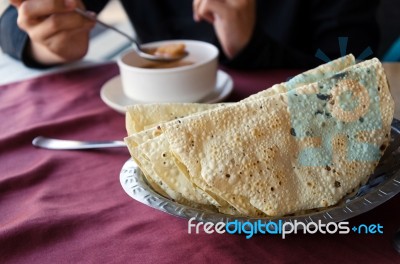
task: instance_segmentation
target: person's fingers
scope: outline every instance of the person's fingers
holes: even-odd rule
[[[215,16],[223,16],[226,11],[226,5],[224,1],[220,0],[202,0],[199,4],[196,11],[197,16],[201,19],[203,19],[210,23],[214,23]]]
[[[255,6],[255,1],[251,0],[194,0],[193,4],[193,8],[194,16],[199,20],[203,19],[208,21],[208,22],[212,23],[216,16],[222,17],[226,17],[230,13],[238,13],[247,12],[243,10],[254,10]]]
[[[84,17],[76,13],[61,13],[59,14],[55,14],[48,17],[40,23],[40,26],[32,27],[29,33],[30,38],[34,41],[43,42],[48,39],[55,35],[59,34],[64,31],[69,31],[79,29],[86,30],[90,30],[95,24],[95,22]]]
[[[199,4],[198,6],[197,13],[199,20],[204,20],[210,23],[213,23],[214,19],[214,14],[210,7],[210,0],[202,0]]]
[[[18,8],[24,0],[9,0],[10,5],[14,5],[13,6]]]
[[[252,0],[225,0],[228,5],[232,8],[237,9],[244,9],[254,4],[254,1]]]
[[[89,36],[88,32],[81,29],[75,29],[77,30],[65,31],[61,32],[48,39],[43,43],[39,43],[30,41],[27,46],[27,53],[38,62],[45,65],[49,65],[69,62],[81,59],[87,53],[89,40]]]
[[[200,19],[198,15],[197,14],[197,10],[201,0],[193,0],[192,4],[193,18],[194,20],[198,22],[199,20],[200,22]]]
[[[219,5],[217,11],[216,8],[219,1],[220,4],[224,2],[226,0],[194,0],[193,3],[193,17],[195,21],[199,21],[203,19],[209,21],[207,22],[212,22],[213,18],[213,12],[218,12],[219,8],[220,10],[221,5]]]
[[[82,29],[77,29],[66,31],[59,32],[58,34],[51,37],[46,40],[44,44],[50,51],[59,56],[67,61],[72,61],[80,58],[86,54],[87,50],[87,44],[82,45],[81,41],[85,42],[89,40],[87,40],[88,34],[85,34],[84,29],[80,28]],[[74,45],[77,45],[81,48],[77,49],[75,48]],[[71,42],[75,44],[71,46]]]
[[[34,20],[39,18],[48,16],[52,14],[58,13],[71,12],[76,8],[78,4],[76,0],[26,0],[20,5],[18,10],[19,16],[23,17],[27,20],[31,19]]]
[[[197,0],[199,1],[194,3],[194,11],[200,20],[204,20],[214,25],[213,26],[222,48],[227,57],[232,58],[241,50],[246,46],[250,39],[254,28],[256,11],[255,10],[255,0]]]

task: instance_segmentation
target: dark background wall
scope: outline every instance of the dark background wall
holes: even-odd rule
[[[400,0],[381,0],[380,6],[378,10],[378,14],[377,16],[381,31],[380,47],[377,55],[381,58],[382,56],[387,50],[390,46],[400,35]]]

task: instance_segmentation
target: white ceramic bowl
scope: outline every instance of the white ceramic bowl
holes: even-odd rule
[[[143,46],[149,48],[156,47],[170,43],[184,43],[189,55],[182,60],[182,63],[193,62],[193,64],[178,67],[168,68],[145,68],[150,62],[147,60],[140,58],[134,50],[130,50],[122,53],[118,60],[118,64],[121,77],[123,90],[126,96],[138,102],[194,102],[198,101],[209,94],[215,89],[218,60],[218,49],[211,44],[205,42],[190,40],[171,40],[149,43]]]

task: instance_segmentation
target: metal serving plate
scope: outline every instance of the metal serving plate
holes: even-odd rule
[[[322,221],[320,223],[336,222],[343,221],[368,211],[385,202],[396,195],[400,190],[400,120],[394,119],[392,123],[391,136],[391,142],[380,162],[374,174],[370,176],[368,182],[364,185],[360,187],[356,194],[345,197],[341,202],[334,206],[317,210],[309,210],[307,213],[281,217],[250,218],[233,216],[215,212],[203,210],[183,205],[162,196],[153,190],[147,182],[141,171],[134,161],[130,159],[123,165],[120,175],[120,183],[127,194],[134,199],[146,205],[175,216],[189,219],[194,217],[197,221],[218,223],[216,222],[228,222],[237,220],[243,222],[255,222],[261,219],[263,222],[283,220],[281,222],[294,221],[306,223]]]

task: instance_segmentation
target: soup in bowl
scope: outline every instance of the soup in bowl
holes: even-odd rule
[[[213,45],[205,42],[192,40],[170,40],[145,44],[143,47],[149,50],[154,50],[162,46],[179,44],[183,46],[188,55],[181,60],[172,62],[160,62],[150,61],[142,58],[133,50],[129,50],[121,54],[118,60],[118,64],[122,82],[122,87],[126,96],[136,101],[145,103],[158,102],[197,102],[212,92],[215,88],[218,63],[218,49]]]

